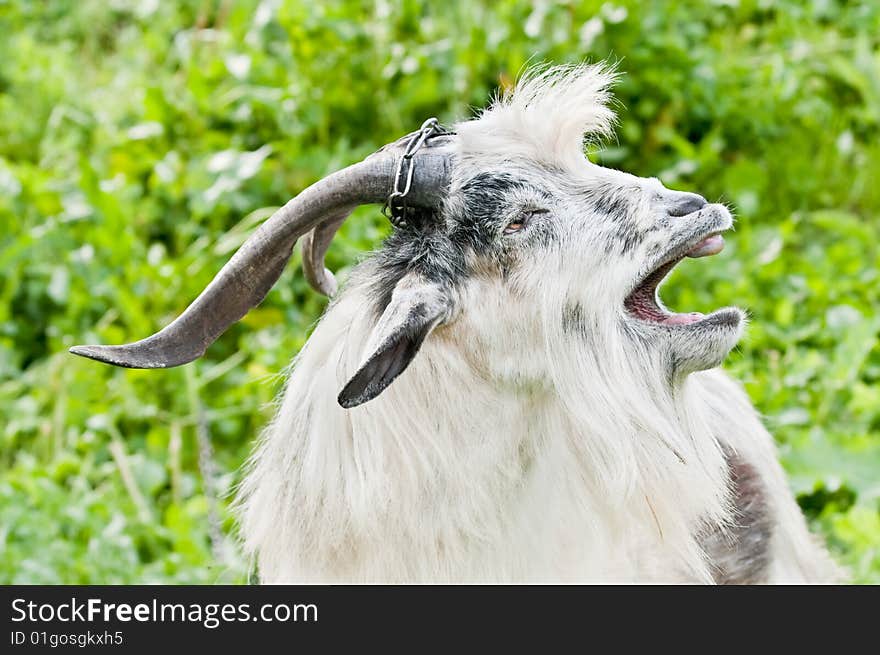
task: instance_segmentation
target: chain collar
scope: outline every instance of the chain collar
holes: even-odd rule
[[[386,216],[395,228],[405,228],[408,224],[408,219],[414,218],[418,210],[407,205],[406,198],[411,189],[414,173],[414,156],[430,137],[453,133],[440,125],[437,118],[432,117],[426,120],[418,131],[414,132],[407,144],[403,155],[398,162],[392,191],[382,209],[382,213]]]

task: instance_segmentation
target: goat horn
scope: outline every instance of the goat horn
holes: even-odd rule
[[[336,233],[347,218],[351,210],[343,210],[335,215],[325,218],[303,238],[302,253],[303,251],[302,265],[306,279],[313,289],[329,297],[334,296],[338,287],[333,273],[325,267],[324,260],[327,251]],[[398,150],[405,151],[413,138],[419,132],[414,132],[382,147],[374,156],[391,151]],[[454,137],[453,133],[442,132],[433,137],[429,144],[435,148],[440,144],[449,143],[449,139]]]
[[[71,353],[118,366],[133,368],[163,368],[181,365],[197,359],[232,324],[261,302],[280,276],[291,255],[297,239],[323,222],[340,222],[361,204],[384,202],[391,191],[398,161],[403,154],[402,138],[358,163],[336,172],[313,184],[287,203],[260,226],[247,240],[204,290],[177,319],[156,334],[137,342],[116,346],[73,346]],[[438,136],[430,140],[417,154],[412,189],[407,199],[413,206],[436,207],[441,203],[450,183],[452,163],[451,136]],[[305,258],[314,273],[318,260],[323,274],[323,255],[335,228],[322,228],[309,241],[309,253]],[[331,289],[328,277],[316,279],[321,290]]]
[[[302,249],[302,266],[307,282],[316,290],[329,297],[334,296],[338,287],[333,273],[325,267],[324,258],[333,238],[350,213],[348,210],[343,210],[336,215],[324,221],[317,226],[303,238]]]

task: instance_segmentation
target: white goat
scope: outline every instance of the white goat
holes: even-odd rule
[[[455,125],[455,133],[430,136],[412,159],[400,160],[410,136],[309,188],[265,223],[186,312],[163,331],[134,345],[76,347],[73,352],[119,365],[142,367],[173,366],[196,358],[225,328],[261,300],[283,269],[296,238],[308,232],[303,261],[311,284],[331,294],[336,284],[322,260],[335,230],[358,203],[383,201],[407,173],[414,174],[404,218],[378,254],[359,265],[294,362],[279,411],[250,462],[238,499],[242,534],[264,582],[554,582],[823,582],[837,579],[837,568],[809,533],[777,460],[772,441],[740,387],[716,368],[741,336],[744,314],[731,307],[708,314],[676,314],[662,307],[656,286],[680,259],[718,253],[733,219],[726,208],[694,194],[666,190],[660,182],[593,165],[583,155],[584,138],[608,134],[614,117],[606,105],[612,74],[602,65],[535,70],[478,118]]]

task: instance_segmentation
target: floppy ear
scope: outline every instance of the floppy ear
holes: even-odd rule
[[[417,353],[428,334],[450,315],[451,304],[447,293],[438,284],[426,282],[411,272],[402,278],[396,286],[389,303],[371,334],[366,351],[366,358],[338,396],[338,403],[346,409],[354,407],[373,399],[392,383],[397,376],[405,370]]]

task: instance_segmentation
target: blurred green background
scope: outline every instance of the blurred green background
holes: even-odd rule
[[[618,60],[625,75],[616,89],[621,119],[617,137],[595,159],[733,205],[739,222],[724,254],[710,262],[683,263],[663,292],[670,306],[706,312],[728,303],[747,308],[753,318],[747,337],[725,365],[742,382],[776,436],[791,483],[806,514],[857,582],[880,582],[880,300],[877,295],[880,212],[880,2],[769,0],[600,2],[244,1],[0,0],[0,583],[242,582],[248,579],[226,505],[254,436],[267,421],[284,366],[299,349],[325,304],[300,276],[298,255],[270,297],[191,366],[165,371],[130,371],[103,366],[65,354],[73,343],[119,343],[142,337],[165,325],[193,299],[255,226],[298,190],[436,116],[447,122],[467,116],[532,61]],[[343,229],[327,257],[331,268],[344,273],[388,233],[376,207],[365,207]]]

